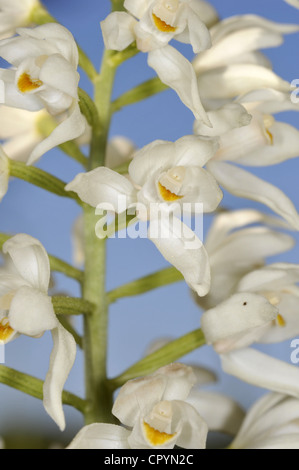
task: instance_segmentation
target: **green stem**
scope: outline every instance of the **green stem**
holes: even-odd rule
[[[43,381],[31,376],[20,372],[2,365],[0,365],[0,382],[8,386],[41,400],[43,400]],[[77,396],[73,394],[63,390],[62,396],[62,400],[63,404],[69,405],[73,407],[82,413],[84,413],[86,408],[86,402]]]
[[[154,273],[139,279],[135,281],[130,282],[119,287],[109,292],[108,293],[108,299],[110,303],[112,303],[121,298],[139,295],[160,287],[181,281],[184,279],[182,274],[173,267],[170,267],[163,270]]]
[[[83,299],[63,296],[52,296],[52,303],[56,314],[63,315],[80,315],[82,314],[87,315],[92,314],[94,309],[94,305],[87,301]]]
[[[141,84],[126,92],[115,100],[112,104],[112,111],[116,112],[122,109],[123,107],[134,104],[150,97],[168,89],[168,86],[162,83],[158,77],[147,81]]]
[[[10,176],[16,177],[34,185],[61,197],[65,197],[73,199],[80,205],[82,205],[82,202],[74,192],[65,191],[66,183],[54,176],[38,168],[32,166],[28,166],[24,163],[19,161],[9,160],[9,166]]]
[[[85,300],[94,304],[95,306],[93,313],[84,317],[84,333],[83,342],[85,357],[86,398],[89,404],[85,414],[86,424],[97,422],[111,422],[112,395],[107,385],[107,377],[106,362],[108,318],[108,305],[106,297],[105,275],[106,257],[106,248],[105,240],[98,239],[95,234],[95,225],[97,220],[93,208],[86,207],[84,213],[85,221],[85,257],[86,261],[85,270],[85,276],[83,286],[83,296]]]
[[[33,8],[30,15],[29,22],[31,22],[40,25],[54,22],[59,23],[47,10],[43,5],[39,4]],[[83,50],[78,46],[79,58],[79,66],[85,71],[87,75],[90,79],[92,81],[97,77],[97,72],[93,64]]]
[[[109,381],[112,390],[114,390],[121,386],[129,380],[152,373],[159,368],[175,361],[198,348],[206,344],[202,329],[197,329],[179,338],[168,343],[164,346],[135,364],[120,375],[114,378]]]

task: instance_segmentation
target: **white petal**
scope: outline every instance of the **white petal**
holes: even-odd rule
[[[220,68],[200,74],[199,73],[198,82],[202,98],[207,99],[224,99],[233,98],[238,95],[246,93],[257,88],[271,88],[285,92],[290,91],[290,84],[282,79],[269,69],[258,65],[248,64],[236,64]]]
[[[44,397],[42,401],[47,412],[57,424],[62,431],[65,427],[65,420],[62,405],[62,394],[63,388],[74,362],[76,354],[76,344],[72,335],[59,324],[52,330],[53,346],[50,359],[49,369],[44,383],[43,392]]]
[[[299,217],[296,208],[290,199],[280,190],[271,184],[242,169],[223,162],[208,162],[208,170],[213,174],[217,181],[222,187],[236,196],[253,200],[262,203],[266,205],[275,212],[289,222],[290,226],[299,229]]]
[[[266,145],[259,147],[240,156],[238,161],[241,165],[264,166],[277,164],[292,158],[299,157],[299,131],[294,127],[286,123],[275,122],[269,129],[273,137],[273,145]]]
[[[181,100],[193,113],[196,119],[201,119],[209,126],[210,124],[205,111],[201,102],[197,80],[193,66],[186,58],[171,46],[167,45],[167,46],[149,52],[148,57],[148,63],[156,72],[163,83],[164,83],[176,91]]]
[[[182,273],[188,285],[200,296],[206,295],[210,287],[210,272],[208,256],[206,251],[202,243],[192,230],[175,217],[173,217],[168,221],[166,217],[162,216],[161,220],[151,220],[149,228],[149,237],[167,261],[171,263],[174,267]]]
[[[133,15],[140,19],[146,12],[149,7],[153,4],[153,0],[125,0],[124,3],[124,7]]]
[[[287,434],[287,435],[271,437],[257,441],[256,440],[255,445],[250,444],[250,449],[257,449],[278,450],[289,449],[293,450],[295,449],[299,449],[299,438],[298,434]]]
[[[241,291],[254,291],[258,290],[267,291],[274,291],[286,289],[293,284],[299,282],[299,264],[283,263],[275,263],[254,271],[245,276],[239,283],[238,288]]]
[[[196,68],[197,72],[213,69],[212,68],[225,66],[229,64],[232,58],[237,57],[245,53],[260,49],[264,49],[269,47],[273,47],[281,45],[283,41],[283,37],[280,33],[267,30],[257,27],[246,28],[246,29],[234,32],[222,38],[217,40],[217,42],[214,41],[212,46],[208,51],[204,51],[197,59],[196,64]]]
[[[267,327],[277,317],[278,310],[263,297],[252,293],[244,292],[235,294],[212,309],[205,311],[201,318],[201,326],[208,344],[213,344],[217,352],[225,352],[240,347],[244,347],[250,344],[254,339],[257,340],[262,335],[264,326]]]
[[[207,113],[210,121],[213,127],[211,128],[207,126],[200,121],[195,121],[194,126],[194,132],[199,135],[210,136],[218,136],[226,133],[233,129],[248,125],[251,121],[251,117],[243,106],[236,103],[228,103],[221,108],[215,111],[211,111]]]
[[[191,45],[194,53],[198,53],[207,49],[211,46],[211,39],[209,31],[199,15],[197,15],[195,10],[193,9],[191,4],[189,9],[188,7],[187,23],[188,27],[189,39]]]
[[[218,393],[193,390],[187,400],[199,413],[207,423],[210,431],[217,431],[227,433],[234,436],[238,431],[244,418],[245,414],[242,408],[233,400],[229,397]]]
[[[81,173],[76,176],[75,179],[66,186],[66,191],[73,191],[77,193],[81,200],[94,207],[96,207],[100,204],[111,204],[111,209],[118,213],[124,211],[128,206],[136,201],[136,197],[134,188],[127,178],[105,167],[100,167],[86,173]],[[120,202],[125,202],[125,207],[120,207]]]
[[[114,12],[107,16],[105,20],[101,22],[101,26],[103,37],[104,42],[106,49],[109,49],[121,51],[128,47],[135,39],[134,28],[136,24],[136,20],[130,15],[124,12]]]
[[[9,176],[9,162],[5,154],[2,149],[1,147],[0,150],[0,202],[8,190]]]
[[[281,393],[283,393],[299,398],[299,369],[294,366],[250,348],[231,352],[221,356],[222,365],[224,372],[234,376],[252,385],[264,388]]]
[[[221,247],[223,242],[226,240],[230,232],[236,229],[238,229],[254,223],[261,223],[275,227],[288,228],[284,225],[281,225],[281,220],[277,218],[269,216],[268,215],[253,209],[245,209],[243,210],[238,210],[220,214],[215,218],[210,228],[205,241],[205,245],[210,254],[214,253],[218,247]]]
[[[76,101],[69,111],[69,116],[56,127],[50,135],[37,145],[31,154],[27,164],[30,165],[34,163],[45,153],[55,147],[61,144],[74,139],[82,135],[86,129],[86,123],[85,119],[81,113],[79,106]]]
[[[200,18],[208,27],[210,27],[216,23],[218,22],[219,18],[218,19],[218,14],[215,8],[208,2],[204,0],[191,0],[189,3],[190,7]]]
[[[99,423],[95,423],[84,427],[83,427],[68,446],[67,449],[75,450],[80,449],[130,449],[127,439],[131,432],[122,427],[111,424]]]
[[[299,0],[285,0],[286,2],[287,3],[296,8],[299,8]]]
[[[20,275],[22,277],[33,287],[46,293],[48,291],[50,276],[50,268],[48,256],[46,251],[42,244],[37,239],[25,234],[19,234],[10,238],[3,246],[3,253],[8,254],[11,258],[15,267]]]
[[[53,54],[47,58],[43,64],[40,69],[39,78],[45,85],[65,94],[70,96],[76,100],[78,96],[78,85],[80,76],[76,70],[71,63],[64,58],[58,54]]]
[[[9,317],[9,322],[12,328],[21,334],[24,334],[30,336],[39,336],[47,330],[51,330],[57,326],[57,319],[55,315],[52,303],[51,298],[41,292],[30,287],[24,286],[19,289],[13,298],[10,306]]]
[[[187,449],[205,449],[208,430],[208,426],[206,422],[194,407],[185,402],[174,400],[171,402],[173,410],[173,424],[179,426],[181,430],[176,441],[178,446]]]
[[[152,374],[153,377],[160,376],[164,377],[166,379],[165,388],[163,394],[163,400],[171,401],[177,399],[181,400],[185,400],[188,396],[192,387],[197,383],[198,383],[196,374],[193,368],[177,362],[168,365],[160,368]]]
[[[161,173],[177,166],[187,166],[185,167],[195,166],[202,167],[213,157],[218,147],[218,145],[215,139],[205,140],[195,136],[190,135],[179,139],[175,142],[162,141],[158,140],[153,142],[136,152],[129,168],[129,173],[133,182],[142,187],[149,179],[157,174],[157,172]]]

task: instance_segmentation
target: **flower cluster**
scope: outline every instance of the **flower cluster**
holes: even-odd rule
[[[12,236],[0,234],[3,262],[0,268],[0,346],[15,340],[22,334],[36,339],[50,330],[53,340],[48,372],[42,386],[38,380],[0,365],[0,381],[41,398],[45,409],[61,430],[65,428],[63,403],[71,404],[85,415],[86,424],[69,445],[67,449],[171,449],[175,448],[206,449],[209,431],[223,432],[232,437],[230,448],[298,448],[299,368],[259,350],[255,344],[281,343],[298,335],[299,263],[267,261],[269,257],[283,254],[295,246],[295,238],[287,232],[299,230],[299,215],[293,202],[281,189],[260,177],[259,168],[281,164],[299,156],[299,129],[276,118],[276,114],[299,110],[299,103],[291,98],[295,86],[276,74],[263,50],[282,45],[285,35],[299,32],[299,25],[279,23],[251,14],[220,19],[214,7],[204,0],[124,0],[123,5],[113,0],[113,11],[100,23],[105,49],[100,74],[78,46],[71,32],[54,20],[37,0],[0,0],[0,57],[10,65],[0,70],[0,199],[7,193],[10,177],[17,177],[77,203],[85,213],[75,222],[73,235],[75,267],[50,255],[36,238],[22,233]],[[200,329],[165,344],[139,361],[117,377],[107,377],[106,365],[108,307],[115,299],[134,295],[184,279],[201,310]],[[119,65],[133,55],[146,52],[148,65],[158,74],[149,87],[141,85],[120,97],[120,108],[169,87],[174,90],[182,102],[194,115],[189,135],[179,136],[175,141],[155,140],[140,148],[124,137],[108,139],[111,119],[118,101],[112,102],[113,81]],[[107,292],[105,280],[105,240],[110,232],[98,229],[96,214],[101,226],[121,216],[125,226],[114,224],[114,231],[145,223],[147,236],[171,266],[165,270]],[[176,361],[203,344],[211,346],[218,355],[223,372],[268,391],[247,413],[229,396],[194,388],[215,381],[214,374],[196,365],[188,366]],[[32,165],[57,145],[85,168],[67,183]],[[77,346],[82,347],[85,355],[86,398],[82,399],[62,390],[75,361]],[[61,272],[81,283],[81,297],[55,296],[50,291],[51,270]],[[224,191],[266,206],[271,214],[252,209],[229,210],[221,207]],[[202,221],[207,214],[214,218],[205,237],[186,222],[185,216]],[[95,87],[95,100],[79,87],[79,63]],[[85,315],[82,337],[65,316],[76,314]],[[194,54],[192,62],[186,58],[174,41],[189,45]],[[291,5],[299,9],[298,0],[286,0]],[[89,154],[85,156],[83,146],[89,146]]]

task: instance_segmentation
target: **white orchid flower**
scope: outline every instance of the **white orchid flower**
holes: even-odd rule
[[[226,105],[219,109],[207,113],[213,126],[213,136],[219,134],[219,149],[212,160],[207,164],[207,168],[213,174],[220,185],[235,196],[247,198],[264,204],[286,220],[289,224],[297,230],[299,229],[299,215],[293,203],[280,189],[235,165],[258,166],[267,166],[276,164],[299,156],[299,131],[294,127],[288,124],[276,121],[272,114],[288,110],[299,110],[299,106],[291,102],[289,93],[283,93],[270,89],[264,89],[251,92],[239,98],[237,102]],[[210,129],[198,122],[194,127],[196,133],[202,135],[211,135]],[[246,125],[246,117],[249,113],[252,117],[251,122]],[[230,121],[226,120],[229,113]]]
[[[6,193],[8,189],[9,177],[9,161],[1,146],[0,147],[0,201],[2,200]]]
[[[3,252],[5,256],[5,265],[0,268],[0,342],[5,344],[21,334],[39,338],[47,330],[51,330],[54,346],[51,354],[49,370],[45,379],[43,391],[44,395],[43,402],[47,412],[62,430],[66,427],[62,405],[62,392],[64,384],[73,365],[76,353],[76,345],[72,336],[59,322],[54,311],[51,299],[48,295],[48,291],[50,279],[50,268],[49,261],[46,251],[39,241],[28,235],[20,234],[9,239],[3,246]]]
[[[272,329],[274,322],[281,323],[279,310],[264,296],[248,292],[241,292],[231,296],[216,307],[205,312],[202,317],[202,329],[208,344],[212,344],[215,350],[220,354],[223,371],[255,386],[265,388],[269,390],[288,394],[299,398],[299,370],[294,366],[272,357],[252,348],[246,347],[253,343],[262,341],[264,336]]]
[[[94,207],[105,204],[119,213],[131,208],[136,208],[139,220],[150,220],[148,235],[166,259],[181,271],[187,283],[200,295],[205,295],[209,289],[210,280],[208,258],[202,243],[192,230],[174,214],[187,206],[190,213],[194,204],[198,203],[203,212],[210,212],[216,209],[222,198],[222,194],[214,179],[203,167],[215,152],[215,141],[200,140],[194,136],[185,136],[174,143],[163,141],[156,141],[148,145],[136,153],[129,167],[129,179],[105,167],[100,167],[90,172],[77,175],[75,179],[66,186],[66,190],[76,192],[83,201]]]
[[[230,17],[219,22],[210,29],[212,44],[211,48],[200,53],[193,62],[198,78],[200,93],[206,107],[219,106],[219,102],[229,100],[237,96],[258,88],[272,88],[282,92],[290,91],[290,84],[272,71],[272,67],[268,59],[259,50],[279,46],[283,41],[283,35],[299,31],[298,25],[277,23],[256,15],[239,15]]]
[[[252,292],[264,296],[271,303],[277,307],[279,311],[277,321],[272,323],[271,328],[258,341],[262,343],[270,343],[281,342],[287,339],[291,339],[299,334],[299,324],[298,305],[299,289],[297,284],[299,283],[299,265],[288,263],[275,263],[250,272],[242,278],[236,287],[236,292]]]
[[[27,26],[31,22],[30,18],[32,10],[39,5],[39,0],[0,0],[0,39],[6,38],[14,35],[17,28],[23,26]]]
[[[185,448],[201,449],[205,448],[208,428],[206,423],[193,406],[187,403],[186,400],[192,388],[196,382],[196,377],[191,368],[179,363],[175,363],[157,370],[154,374],[127,382],[120,390],[113,407],[112,412],[127,428],[113,425],[95,424],[84,427],[69,445],[68,449],[93,448],[106,448],[108,440],[108,448],[155,449],[172,449],[176,445]]]
[[[205,247],[209,256],[211,271],[211,285],[209,293],[204,297],[195,297],[196,302],[205,309],[214,307],[234,293],[236,293],[236,286],[245,274],[265,265],[266,258],[277,255],[291,249],[295,243],[293,237],[277,230],[279,228],[285,229],[289,228],[285,222],[279,219],[251,209],[226,212],[218,215],[214,219],[205,239]]]
[[[277,393],[271,393],[265,395],[254,404],[249,410],[242,426],[236,437],[230,445],[230,449],[299,449],[299,427],[298,423],[299,417],[299,403],[298,399]]]
[[[51,115],[58,116],[68,112],[67,118],[62,121],[48,137],[35,147],[29,159],[28,164],[32,164],[44,153],[54,147],[69,140],[75,139],[85,132],[86,122],[81,114],[78,102],[78,89],[79,75],[77,71],[78,61],[78,50],[73,36],[67,29],[60,25],[52,23],[32,28],[21,28],[17,30],[18,36],[0,41],[0,56],[13,65],[11,69],[0,69],[0,102],[6,105],[32,111],[38,111],[45,108]]]
[[[112,12],[101,24],[102,32],[106,48],[120,51],[129,46],[135,40],[138,49],[148,53],[148,64],[156,71],[162,82],[166,84],[175,90],[184,104],[191,109],[197,119],[201,119],[209,125],[199,94],[196,75],[192,64],[181,54],[168,43],[173,39],[191,44],[194,52],[197,53],[208,48],[211,44],[209,31],[204,21],[214,22],[216,17],[214,9],[206,2],[195,0],[125,0],[124,5],[128,12]]]

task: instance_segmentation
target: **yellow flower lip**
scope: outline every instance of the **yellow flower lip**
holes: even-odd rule
[[[158,185],[159,190],[160,194],[164,201],[169,202],[173,202],[178,200],[182,198],[184,196],[177,195],[169,190],[159,182]]]
[[[159,31],[163,32],[167,32],[167,33],[176,31],[176,27],[172,26],[168,24],[153,13],[152,14],[152,15],[155,25]]]
[[[172,434],[164,433],[166,432],[161,432],[154,428],[144,421],[143,424],[145,434],[146,438],[150,443],[151,445],[156,446],[160,446],[167,443],[168,442],[176,435],[176,433]]]
[[[277,322],[280,327],[284,327],[286,326],[286,322],[285,320],[281,314],[278,314],[277,317]]]
[[[0,320],[0,341],[6,341],[11,337],[14,332],[14,331],[10,326],[8,321],[7,318],[2,318],[4,319]]]
[[[39,88],[43,85],[43,81],[36,79],[32,79],[28,73],[24,71],[20,76],[18,80],[18,86],[19,90],[23,93],[27,93],[35,90]]]

